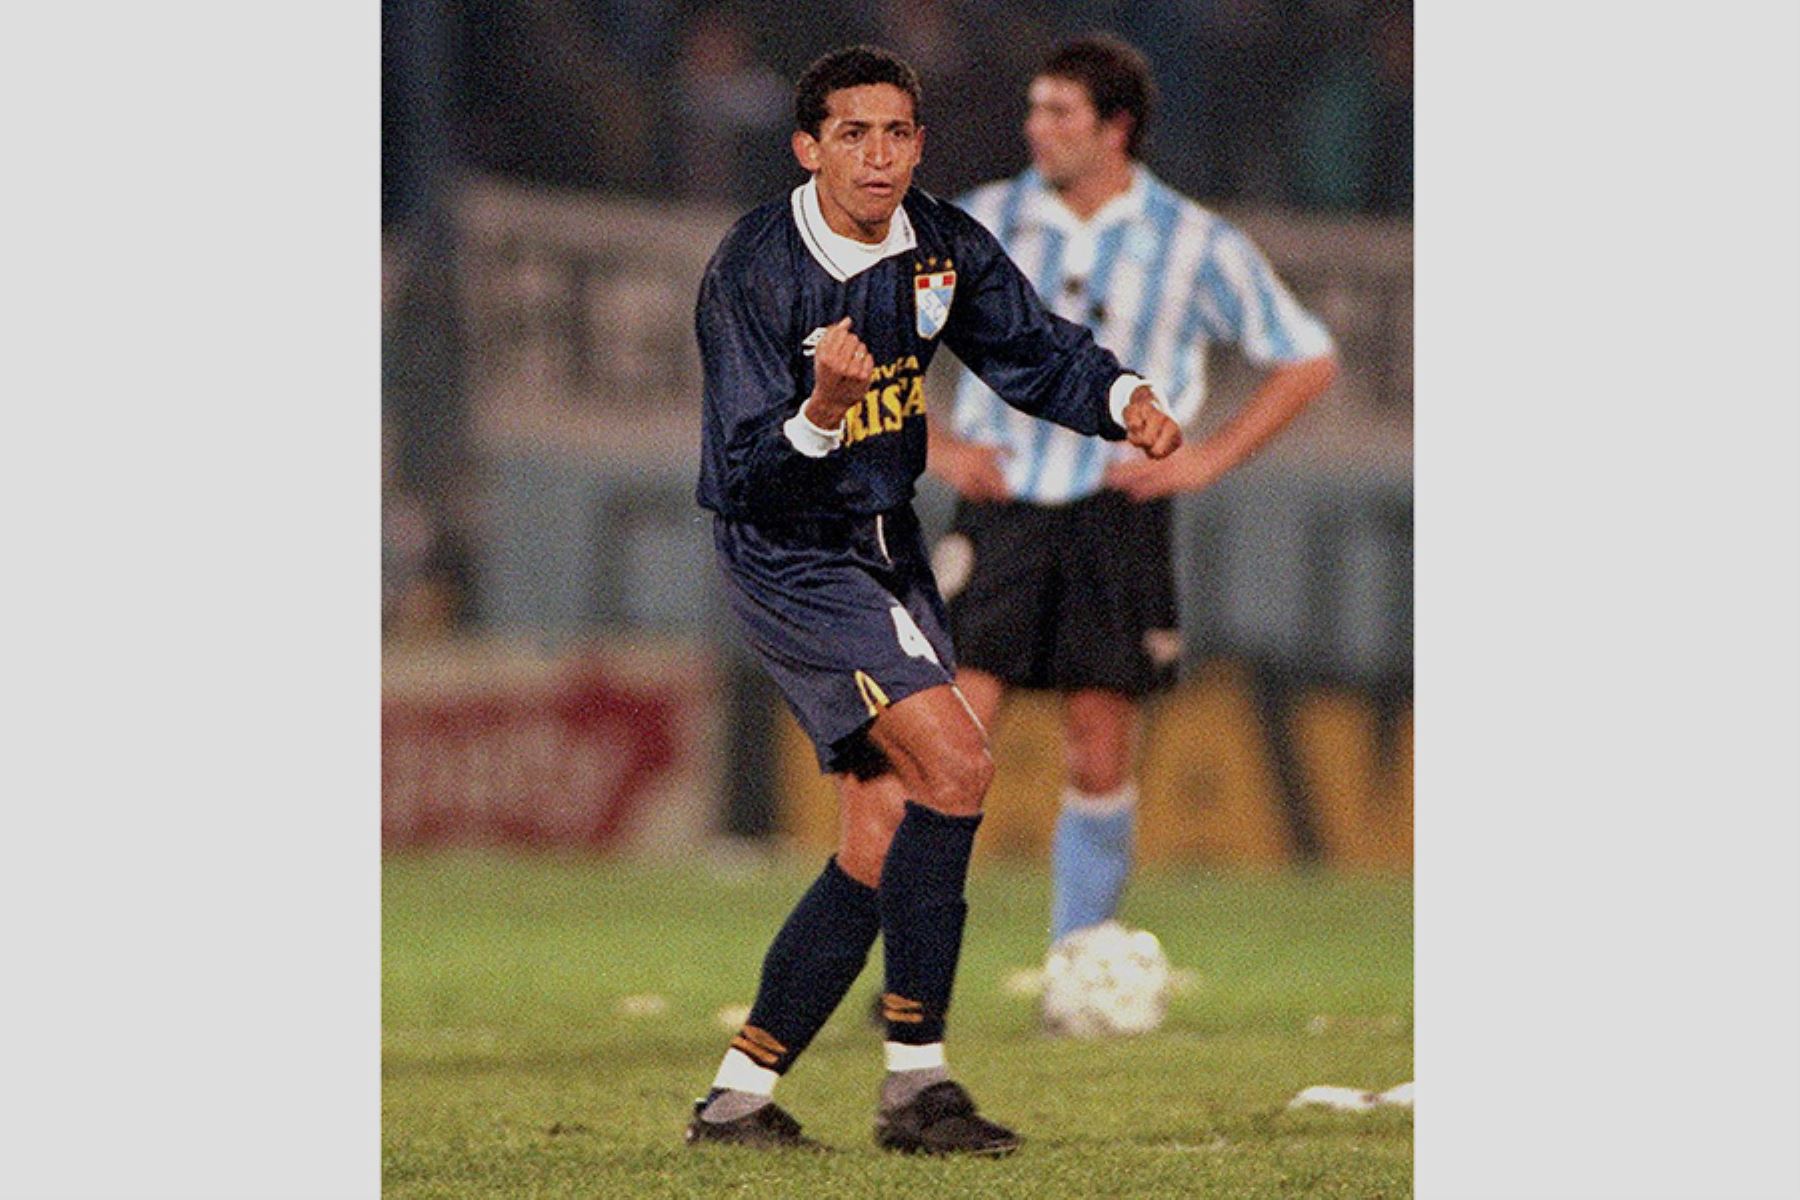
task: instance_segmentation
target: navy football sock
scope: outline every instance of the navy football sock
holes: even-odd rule
[[[883,1006],[889,1041],[917,1045],[941,1042],[959,954],[966,911],[964,888],[974,838],[981,816],[949,816],[909,800],[884,862],[879,900],[886,978]]]
[[[876,890],[849,877],[833,857],[793,910],[764,957],[759,991],[746,1024],[731,1044],[761,1067],[783,1074],[819,1031],[861,972],[881,925]]]

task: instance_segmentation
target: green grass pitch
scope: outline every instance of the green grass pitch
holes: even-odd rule
[[[1046,1039],[1036,1031],[1033,1001],[1006,990],[1008,974],[1040,963],[1049,883],[1042,867],[978,863],[970,883],[970,917],[948,1044],[953,1067],[988,1112],[1025,1135],[1024,1149],[1004,1161],[932,1161],[883,1155],[871,1142],[872,1105],[881,1074],[879,1035],[862,1021],[879,969],[879,950],[847,1002],[781,1086],[779,1100],[838,1153],[824,1156],[684,1148],[680,1137],[692,1099],[703,1092],[730,1035],[716,1020],[721,1007],[749,1004],[763,947],[820,864],[784,858],[752,868],[464,854],[390,858],[384,865],[382,1168],[384,1197],[860,1196],[1404,1197],[1412,1192],[1412,1114],[1389,1108],[1360,1114],[1285,1110],[1290,1097],[1312,1083],[1383,1089],[1412,1078],[1411,882],[1398,878],[1144,870],[1133,879],[1122,918],[1159,934],[1174,964],[1199,978],[1175,999],[1163,1030],[1137,1039],[1083,1043]],[[624,998],[660,996],[660,1011],[621,1011]]]

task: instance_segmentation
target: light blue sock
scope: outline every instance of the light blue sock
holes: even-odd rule
[[[1053,884],[1051,941],[1055,942],[1069,932],[1105,921],[1115,915],[1131,865],[1137,793],[1135,782],[1128,782],[1112,794],[1095,796],[1067,789],[1054,833],[1052,853]]]

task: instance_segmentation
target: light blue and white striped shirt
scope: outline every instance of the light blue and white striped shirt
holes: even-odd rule
[[[1230,223],[1177,193],[1139,164],[1129,189],[1082,222],[1033,171],[977,188],[957,202],[997,237],[1049,308],[1068,319],[1082,323],[1128,368],[1147,378],[1177,421],[1189,427],[1205,402],[1205,354],[1212,343],[1236,343],[1251,362],[1261,367],[1299,361],[1331,352],[1334,342],[1322,324],[1296,301],[1252,242]],[[1011,408],[966,371],[957,390],[952,422],[957,437],[1005,450],[1003,469],[1014,498],[1050,505],[1074,501],[1096,492],[1109,462],[1141,453],[1127,445],[1082,436]]]

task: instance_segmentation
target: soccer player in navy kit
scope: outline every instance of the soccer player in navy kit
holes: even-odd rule
[[[715,513],[715,543],[734,613],[839,787],[840,835],[837,851],[790,915],[766,954],[755,1004],[688,1127],[688,1142],[807,1146],[794,1119],[772,1102],[772,1089],[850,989],[878,933],[884,938],[887,1073],[878,1103],[875,1137],[883,1147],[906,1152],[1004,1154],[1018,1146],[1016,1134],[980,1116],[967,1092],[950,1078],[942,1042],[966,908],[962,889],[992,765],[984,731],[956,688],[945,614],[909,503],[926,458],[925,370],[941,341],[1013,406],[1081,433],[1130,442],[1159,459],[1179,447],[1182,433],[1146,385],[1078,326],[1049,314],[991,235],[963,212],[909,186],[923,144],[914,71],[888,52],[859,45],[824,56],[797,83],[794,152],[812,181],[738,221],[704,274],[695,317],[706,379],[698,503]]]

